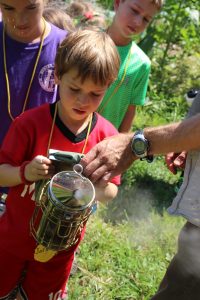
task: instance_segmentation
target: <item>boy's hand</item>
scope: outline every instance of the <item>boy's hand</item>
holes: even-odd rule
[[[25,178],[29,181],[33,181],[33,182],[38,180],[50,178],[53,176],[54,172],[54,168],[52,164],[51,160],[44,156],[40,155],[38,155],[25,167],[24,174]]]
[[[176,174],[178,169],[184,170],[185,166],[186,159],[187,155],[187,152],[184,151],[180,153],[172,153],[174,152],[168,153],[165,157],[165,161],[169,170],[174,174]]]

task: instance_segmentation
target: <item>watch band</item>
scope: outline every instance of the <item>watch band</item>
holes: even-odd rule
[[[131,146],[133,153],[141,160],[145,160],[150,163],[153,162],[154,157],[153,156],[148,154],[150,148],[150,144],[148,140],[148,139],[145,138],[143,130],[139,129],[141,130],[137,130],[134,135],[133,138]],[[136,139],[140,139],[141,137],[141,142],[143,142],[146,147],[145,151],[140,153],[138,150],[138,153],[134,147],[134,143]]]

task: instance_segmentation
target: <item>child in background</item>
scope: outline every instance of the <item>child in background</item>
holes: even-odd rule
[[[7,210],[0,219],[0,298],[9,297],[19,280],[24,269],[26,270],[25,276],[22,280],[19,289],[19,294],[22,299],[36,300],[63,299],[66,282],[68,278],[76,249],[80,241],[68,250],[51,254],[47,249],[43,249],[42,253],[38,252],[38,245],[31,235],[29,222],[35,208],[34,195],[35,181],[51,177],[54,172],[51,162],[47,157],[48,148],[82,153],[86,153],[96,144],[107,137],[118,134],[113,125],[95,112],[101,101],[107,88],[116,78],[118,73],[120,62],[118,53],[112,39],[103,31],[79,30],[69,34],[58,49],[55,64],[55,76],[56,82],[59,86],[60,100],[53,104],[45,104],[39,107],[25,112],[16,118],[10,128],[0,150],[0,184],[10,187],[7,199]],[[96,187],[96,196],[98,200],[111,200],[116,196],[120,177],[116,177],[104,187]],[[80,238],[83,239],[84,229]],[[42,263],[39,255],[42,254]]]
[[[91,3],[84,1],[74,1],[67,7],[66,11],[71,17],[74,21],[75,26],[78,27],[84,28],[94,26],[104,30],[107,28],[107,24],[105,16],[98,6],[96,4],[94,9]]]
[[[150,60],[146,55],[136,44],[132,39],[134,35],[138,34],[144,31],[151,21],[156,13],[161,9],[164,0],[114,0],[114,5],[115,15],[113,20],[107,31],[107,32],[115,43],[119,52],[121,60],[121,64],[118,78],[110,87],[107,91],[103,100],[98,110],[100,114],[110,121],[121,132],[125,132],[130,131],[136,111],[136,106],[144,105],[148,83],[148,79],[150,70]]]
[[[69,32],[73,31],[75,28],[73,21],[69,15],[62,9],[56,6],[49,6],[44,8],[43,16],[45,19],[47,21],[64,30],[66,30]]]
[[[78,1],[75,1],[71,2],[67,8],[66,8],[67,10],[73,18],[83,16],[85,12],[93,11],[93,7],[91,3],[85,1],[81,1],[82,0]]]
[[[2,14],[3,20],[0,24],[0,88],[0,118],[1,122],[0,139],[0,148],[7,132],[14,118],[27,109],[35,107],[45,103],[53,103],[56,99],[57,91],[54,80],[54,63],[56,51],[59,44],[65,37],[67,32],[56,27],[45,21],[42,17],[44,6],[49,1],[41,0],[19,0],[8,0],[6,1],[0,0],[0,7]],[[0,188],[0,198],[5,196],[1,193],[7,193],[7,189]]]
[[[67,33],[44,20],[42,16],[45,4],[48,2],[44,0],[19,0],[8,0],[6,1],[0,0],[0,8],[2,12],[3,22],[0,23],[0,38],[1,42],[0,53],[0,87],[0,104],[1,108],[0,113],[1,124],[0,139],[0,147],[7,132],[13,120],[22,112],[26,110],[40,105],[44,103],[53,103],[56,99],[56,91],[54,79],[54,63],[56,51],[59,44],[65,37]]]

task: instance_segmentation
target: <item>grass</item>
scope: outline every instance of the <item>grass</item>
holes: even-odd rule
[[[154,212],[153,208],[145,218],[139,220],[133,218],[126,221],[116,224],[109,222],[105,222],[106,208],[101,208],[97,214],[91,217],[87,227],[85,238],[80,247],[80,253],[77,257],[79,269],[77,273],[70,278],[68,286],[69,294],[69,300],[85,299],[90,300],[148,300],[155,292],[170,260],[175,252],[178,233],[183,223],[183,219],[169,216],[166,212],[162,216]]]
[[[176,188],[180,178],[180,173],[175,176],[169,172],[164,164],[163,158],[159,156],[152,165],[145,162],[137,161],[123,176],[123,183],[119,190],[118,197],[106,206],[101,205],[96,214],[90,218],[84,240],[80,247],[81,251],[77,257],[78,261],[79,270],[74,276],[70,278],[68,286],[69,290],[69,300],[81,299],[94,300],[149,300],[151,296],[155,293],[168,265],[176,250],[176,244],[179,231],[184,222],[183,218],[173,217],[168,215],[166,209],[170,204],[176,193]]]

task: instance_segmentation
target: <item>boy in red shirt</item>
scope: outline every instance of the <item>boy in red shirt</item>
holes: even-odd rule
[[[8,298],[17,285],[25,268],[26,274],[18,288],[18,298],[33,300],[63,299],[65,287],[70,271],[76,249],[80,241],[69,249],[52,255],[48,250],[43,249],[41,261],[39,248],[30,231],[30,220],[35,207],[34,190],[36,181],[43,179],[51,178],[54,172],[51,161],[47,156],[49,148],[82,153],[86,153],[97,143],[107,137],[117,134],[116,129],[106,120],[95,112],[100,104],[106,90],[117,76],[119,67],[119,57],[115,45],[106,33],[89,30],[82,30],[70,33],[58,49],[55,63],[56,67],[55,79],[59,87],[60,100],[55,104],[45,104],[37,108],[25,112],[15,119],[8,132],[0,151],[0,185],[10,187],[7,202],[7,208],[5,213],[0,219],[0,298]],[[96,197],[100,200],[110,200],[116,196],[120,177],[116,177],[104,187],[96,187]]]

